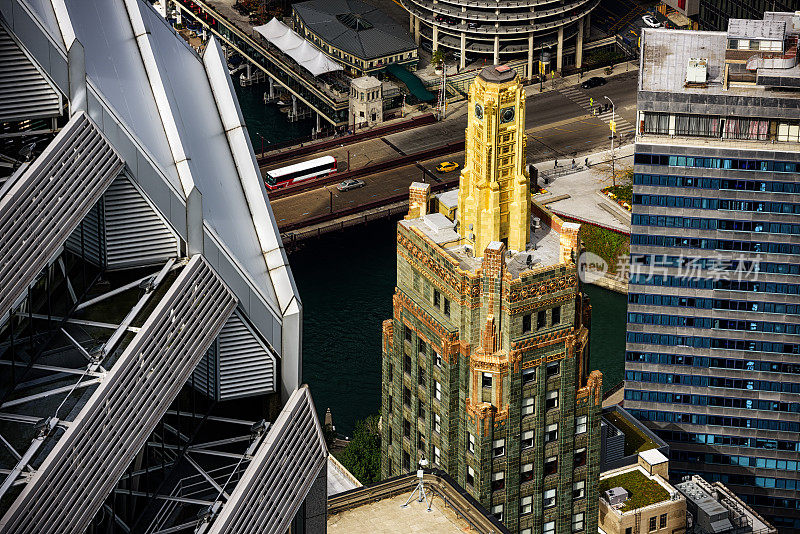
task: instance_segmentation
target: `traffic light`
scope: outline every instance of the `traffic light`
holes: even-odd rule
[[[593,99],[594,98],[590,97],[590,107],[594,108],[593,107]]]
[[[616,122],[613,120],[609,122],[609,126],[612,133],[616,133]]]

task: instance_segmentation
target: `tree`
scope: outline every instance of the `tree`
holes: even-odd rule
[[[441,66],[445,61],[445,52],[440,48],[439,48],[433,52],[431,62],[435,66]]]
[[[352,440],[337,458],[362,484],[366,485],[380,481],[381,457],[381,441],[379,427],[379,417],[374,414],[365,419],[357,421]]]

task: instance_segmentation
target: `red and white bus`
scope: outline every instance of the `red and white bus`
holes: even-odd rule
[[[325,156],[299,163],[265,172],[265,184],[268,190],[273,190],[293,184],[308,180],[315,179],[329,175],[336,172],[336,158],[332,156]]]

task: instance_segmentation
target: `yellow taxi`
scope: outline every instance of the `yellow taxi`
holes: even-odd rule
[[[442,173],[450,172],[459,168],[459,164],[455,162],[447,161],[440,163],[436,168],[437,172]]]

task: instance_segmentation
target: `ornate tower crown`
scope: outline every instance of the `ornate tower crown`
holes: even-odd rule
[[[459,233],[473,246],[476,255],[481,255],[490,241],[504,242],[509,250],[525,251],[530,235],[530,185],[526,170],[525,101],[525,95],[515,71],[503,64],[484,68],[469,88],[468,124],[466,131],[466,145],[465,164],[460,177],[458,208]]]

